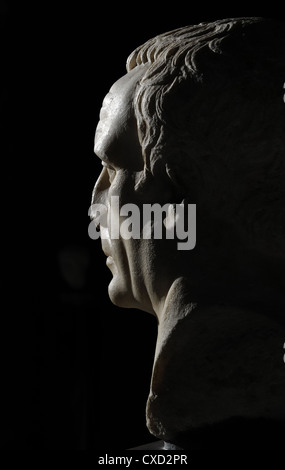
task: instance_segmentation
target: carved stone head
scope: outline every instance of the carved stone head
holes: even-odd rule
[[[186,443],[180,437],[195,429],[237,417],[279,419],[284,417],[285,366],[283,362],[284,325],[285,235],[285,112],[284,93],[285,71],[285,36],[283,25],[259,18],[234,18],[177,29],[151,39],[132,53],[127,62],[127,73],[114,84],[104,100],[95,137],[95,152],[102,161],[103,169],[94,189],[92,204],[106,206],[105,223],[100,223],[102,246],[108,258],[107,264],[113,275],[109,288],[110,299],[119,306],[139,308],[156,315],[158,322],[158,335],[150,394],[147,407],[147,423],[151,433],[167,441]],[[177,249],[177,238],[164,236],[165,218],[161,237],[153,237],[151,232],[144,231],[143,212],[145,207],[156,204],[169,209],[196,205],[196,240],[190,249]],[[134,205],[138,209],[132,221],[137,223],[136,229],[123,226]],[[178,219],[174,215],[171,220],[174,226]]]

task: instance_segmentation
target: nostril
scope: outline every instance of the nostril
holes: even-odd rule
[[[97,203],[102,203],[103,201],[103,193],[108,189],[110,185],[109,181],[108,174],[105,168],[101,171],[101,172],[97,180],[92,193],[92,197],[91,202],[92,204]]]

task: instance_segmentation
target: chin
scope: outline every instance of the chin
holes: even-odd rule
[[[130,308],[137,309],[154,314],[153,310],[149,308],[146,304],[137,300],[133,294],[133,291],[130,283],[129,286],[127,283],[120,279],[115,275],[111,281],[108,287],[108,291],[109,297],[112,303],[117,306],[123,308]]]
[[[112,303],[118,307],[127,308],[138,308],[137,303],[132,295],[132,290],[123,282],[115,278],[113,278],[110,283],[108,287],[108,291],[109,297]]]

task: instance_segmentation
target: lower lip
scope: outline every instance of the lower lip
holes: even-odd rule
[[[109,265],[114,263],[114,261],[112,257],[110,256],[109,255],[106,261],[106,264]]]

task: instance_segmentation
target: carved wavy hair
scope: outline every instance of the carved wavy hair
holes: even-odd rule
[[[283,100],[285,76],[285,43],[284,24],[260,18],[235,18],[180,28],[155,37],[136,49],[127,59],[127,71],[146,64],[144,75],[137,85],[134,107],[145,166],[144,174],[136,188],[142,187],[145,181],[157,174],[166,176],[174,183],[180,195],[202,205],[204,199],[211,202],[211,209],[224,216],[232,217],[249,232],[253,240],[263,239],[276,233],[284,245],[285,223],[285,104]]]

